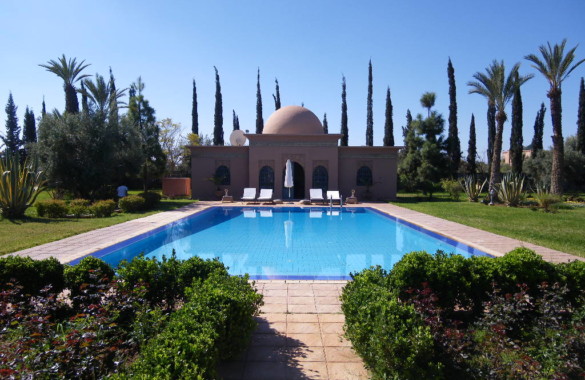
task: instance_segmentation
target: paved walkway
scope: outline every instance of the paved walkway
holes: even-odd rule
[[[354,353],[349,342],[342,337],[344,317],[341,312],[339,296],[345,281],[256,281],[258,292],[263,293],[265,305],[261,308],[261,315],[257,318],[259,325],[252,338],[249,348],[236,360],[221,364],[219,372],[223,379],[253,380],[271,379],[269,380],[315,379],[356,380],[369,378],[360,358]]]

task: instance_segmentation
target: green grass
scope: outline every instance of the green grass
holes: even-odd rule
[[[104,218],[83,218],[77,219],[73,218],[57,219],[42,218],[38,216],[34,207],[27,209],[25,219],[11,220],[0,218],[0,255],[24,249],[58,240],[85,232],[121,223],[160,212],[174,210],[195,201],[187,199],[181,199],[167,200],[163,199],[157,209],[145,212],[129,213],[115,213],[112,217]],[[48,193],[42,193],[38,200],[49,199]]]
[[[521,207],[517,208],[501,206],[488,206],[481,203],[474,203],[466,201],[452,201],[444,194],[433,195],[433,200],[413,194],[399,194],[397,202],[390,202],[396,205],[480,229],[583,257],[585,257],[585,207],[564,206],[555,213],[546,213],[540,210],[533,210],[527,207]]]

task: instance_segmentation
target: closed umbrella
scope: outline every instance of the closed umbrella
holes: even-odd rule
[[[286,162],[285,171],[284,187],[285,187],[289,189],[289,198],[291,198],[291,188],[294,187],[293,179],[292,164],[289,158]]]

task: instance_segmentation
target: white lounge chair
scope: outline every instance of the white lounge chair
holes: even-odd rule
[[[256,200],[256,188],[244,188],[244,192],[242,197],[241,200],[247,202],[252,202]]]
[[[339,191],[327,191],[327,201],[338,202],[340,205],[342,200]]]
[[[310,202],[319,202],[324,203],[325,199],[323,197],[323,190],[319,188],[315,188],[317,189],[310,189]]]
[[[259,202],[271,202],[272,200],[273,194],[273,190],[271,189],[260,189],[260,193],[257,199],[255,199]]]

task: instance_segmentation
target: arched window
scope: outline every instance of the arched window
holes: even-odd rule
[[[218,184],[221,185],[225,186],[230,185],[231,180],[230,175],[230,171],[228,167],[224,165],[221,165],[216,169],[215,173],[215,177],[221,179],[221,183]]]
[[[327,191],[328,189],[328,173],[326,168],[322,166],[318,166],[314,169],[312,179],[312,188],[319,188],[323,190],[323,191]]]
[[[357,174],[356,185],[359,186],[371,186],[373,183],[372,177],[373,178],[371,169],[367,166],[363,166],[358,169]]]
[[[274,189],[274,169],[269,166],[265,166],[260,169],[259,176],[259,184],[261,189]]]

